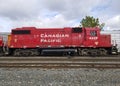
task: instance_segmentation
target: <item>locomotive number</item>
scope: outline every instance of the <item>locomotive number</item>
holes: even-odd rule
[[[97,37],[89,37],[90,40],[97,40],[99,38]]]

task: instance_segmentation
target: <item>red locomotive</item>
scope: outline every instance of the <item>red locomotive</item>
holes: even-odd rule
[[[112,46],[111,41],[111,37],[110,35],[100,34],[100,29],[96,27],[97,28],[84,28],[76,27],[70,28],[72,27],[58,28],[44,28],[26,27],[21,27],[23,28],[19,28],[13,29],[11,33],[8,37],[8,42],[7,46],[9,50],[9,54],[11,54],[15,56],[19,56],[23,55],[26,56],[40,55],[45,52],[63,52],[63,54],[67,54],[70,55],[76,53],[80,55],[105,55],[115,53],[117,53],[117,48]]]

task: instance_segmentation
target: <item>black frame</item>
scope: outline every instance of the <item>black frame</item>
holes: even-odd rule
[[[17,35],[22,34],[31,34],[31,31],[29,30],[12,30],[12,34],[17,34],[15,35],[19,34]]]
[[[75,33],[81,33],[82,32],[82,28],[78,27],[74,28],[72,28],[72,32]]]

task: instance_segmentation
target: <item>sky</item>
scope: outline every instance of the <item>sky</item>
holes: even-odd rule
[[[95,18],[99,18],[100,23],[105,23],[104,31],[105,30],[120,30],[120,0],[0,0],[0,32],[10,32],[11,30],[11,29],[19,27],[36,27],[40,28],[53,27],[75,27],[79,26],[80,23],[83,18],[85,18],[85,16],[92,16]]]

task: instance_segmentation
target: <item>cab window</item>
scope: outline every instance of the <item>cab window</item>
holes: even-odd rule
[[[18,35],[21,34],[30,34],[32,32],[29,30],[12,30],[12,34]]]
[[[97,36],[97,31],[90,31],[90,36]]]

